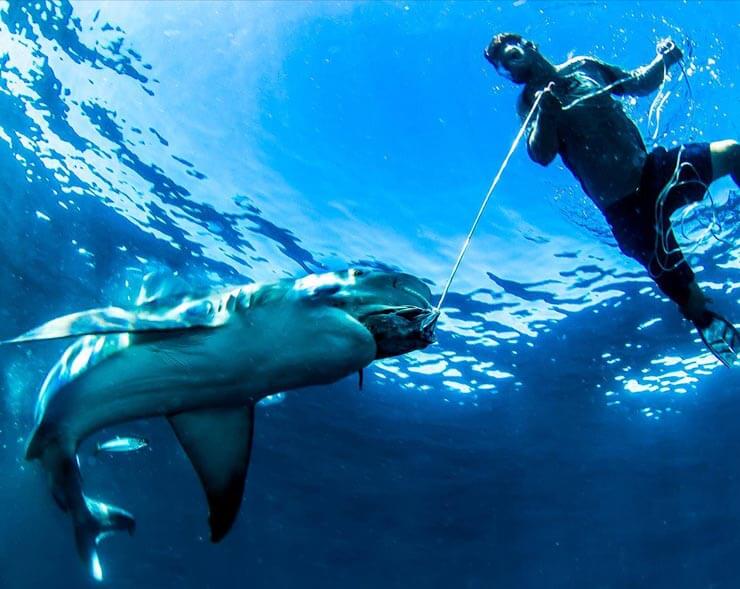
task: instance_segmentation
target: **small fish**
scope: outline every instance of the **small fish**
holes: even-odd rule
[[[261,399],[259,403],[261,406],[265,406],[272,405],[280,403],[284,400],[286,396],[286,392],[279,392],[274,394],[267,396]]]
[[[119,453],[126,453],[140,450],[148,446],[149,442],[145,438],[135,437],[117,437],[104,442],[99,442],[96,447],[96,453],[102,452]]]

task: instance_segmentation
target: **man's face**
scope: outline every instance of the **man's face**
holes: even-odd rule
[[[528,43],[524,41],[516,41],[512,40],[506,42],[498,48],[497,55],[498,58],[496,68],[500,74],[518,84],[524,83],[529,79],[533,58],[533,47]]]

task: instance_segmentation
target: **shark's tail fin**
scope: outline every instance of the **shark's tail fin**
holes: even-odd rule
[[[129,535],[134,533],[135,527],[135,521],[131,514],[122,509],[83,496],[87,513],[83,513],[81,517],[74,516],[76,542],[79,555],[96,581],[103,581],[103,571],[97,551],[97,545],[101,539],[117,531],[128,531]]]
[[[73,451],[40,435],[34,435],[27,452],[27,459],[39,458],[49,475],[54,499],[62,510],[69,513],[74,523],[77,548],[80,556],[93,578],[99,581],[103,580],[103,573],[96,547],[102,538],[117,531],[127,531],[132,535],[135,529],[135,521],[131,514],[119,508],[86,497],[82,492],[81,477],[77,460]]]

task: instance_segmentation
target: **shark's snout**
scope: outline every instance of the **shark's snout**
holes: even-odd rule
[[[342,309],[363,324],[373,335],[377,348],[377,359],[400,355],[426,347],[435,341],[434,331],[439,312],[431,307],[431,293],[428,285],[415,276],[400,272],[392,272],[358,269],[351,269],[343,274],[330,273],[300,280],[300,291],[309,293],[312,301]]]

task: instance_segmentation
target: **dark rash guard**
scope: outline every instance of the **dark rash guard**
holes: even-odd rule
[[[614,99],[612,94],[625,94],[644,95],[654,91],[663,79],[662,61],[657,60],[647,66],[628,72],[592,58],[574,58],[556,68],[555,86],[553,92],[564,108],[558,111],[537,112],[534,120],[533,131],[540,125],[546,125],[555,131],[557,138],[557,151],[566,166],[580,182],[585,192],[602,211],[609,206],[634,191],[639,184],[642,170],[647,156],[646,148],[638,129],[625,113],[620,102]],[[537,88],[526,87],[520,98],[518,108],[520,115],[525,116],[532,104]],[[593,97],[578,101],[585,96],[620,81],[608,91]]]

